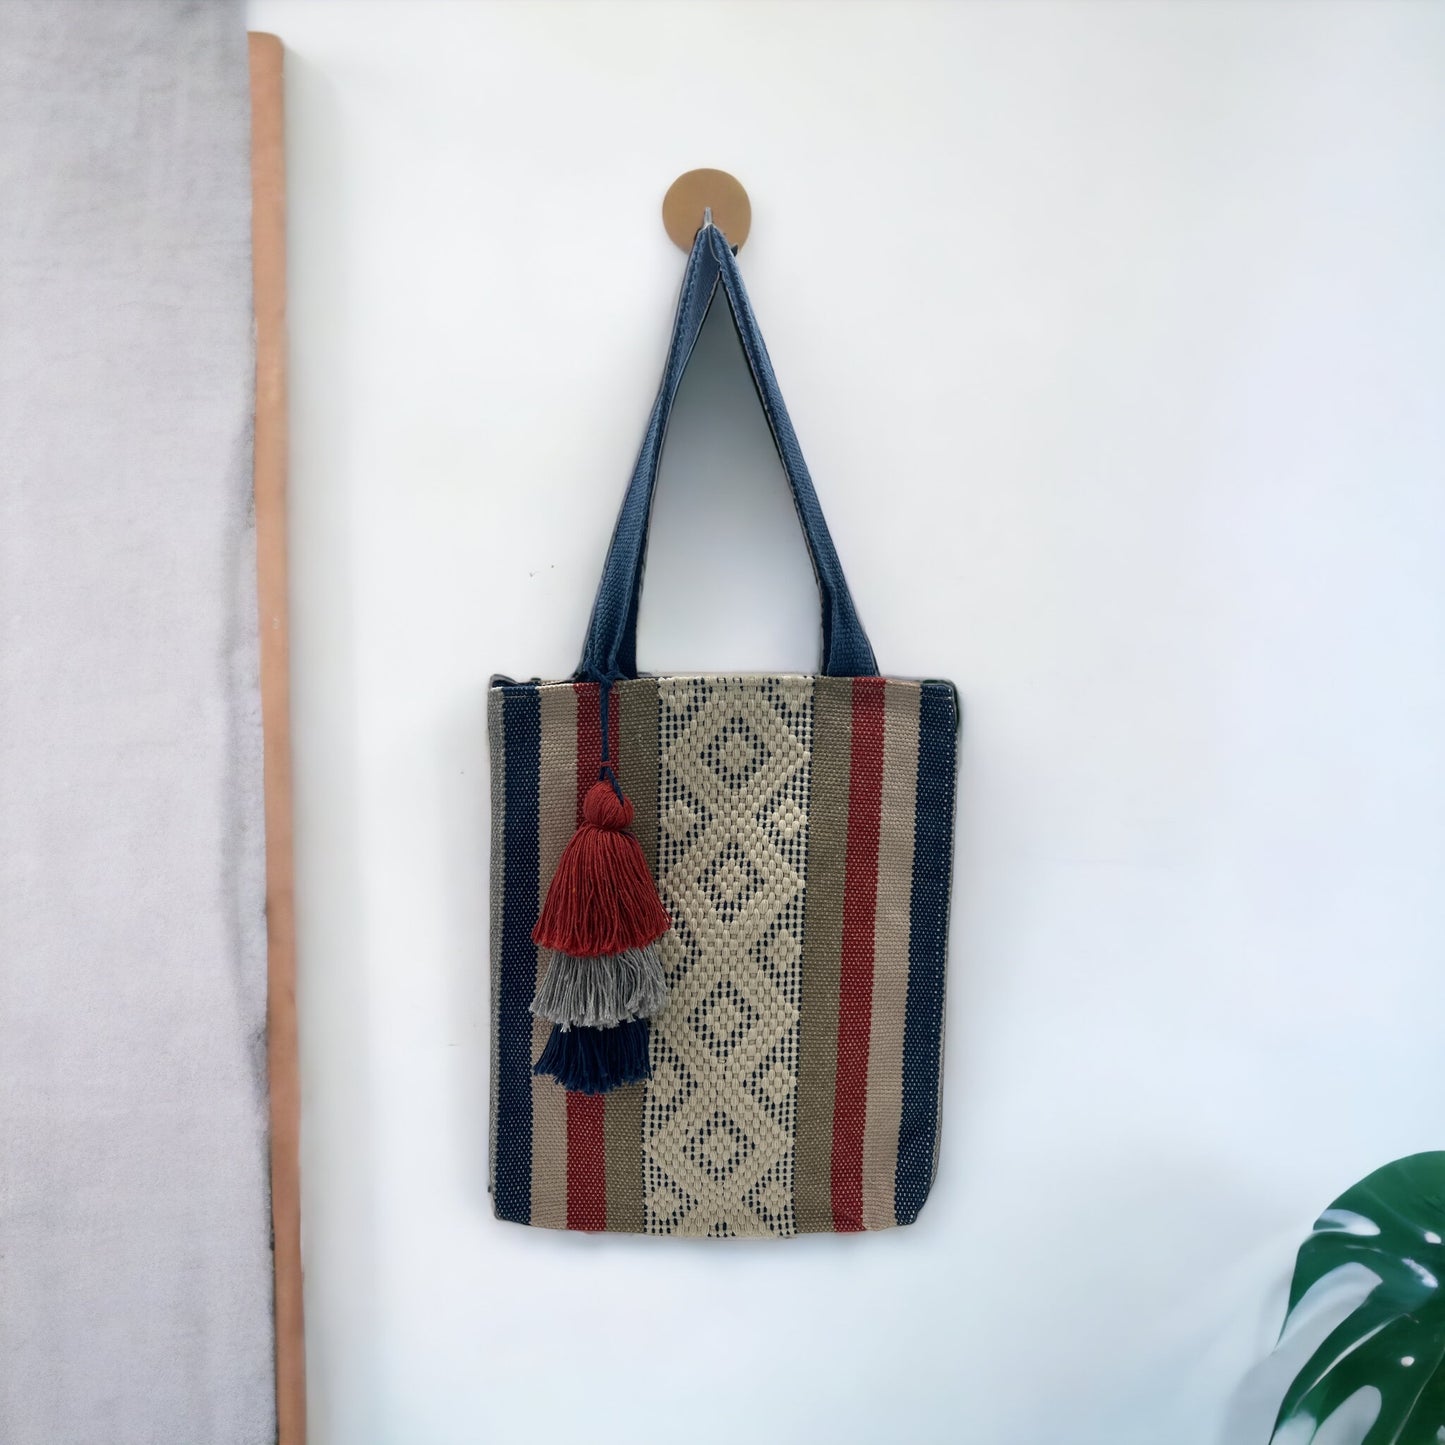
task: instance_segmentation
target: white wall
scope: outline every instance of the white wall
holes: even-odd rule
[[[1206,1445],[1244,1368],[1271,1343],[1296,1242],[1332,1195],[1387,1158],[1441,1144],[1445,825],[1445,88],[1445,8],[1403,4],[336,3],[254,0],[250,20],[290,46],[296,708],[308,1347],[316,1445],[469,1445],[478,1441],[977,1442],[981,1445]],[[751,190],[756,228],[740,259],[852,583],[885,671],[955,678],[966,698],[941,1178],[919,1225],[892,1235],[751,1246],[561,1236],[494,1223],[486,1200],[486,685],[491,671],[563,676],[573,668],[604,545],[658,377],[682,262],[656,214],[665,185],[696,164],[731,168]],[[640,649],[651,670],[811,665],[818,623],[806,561],[733,338],[711,328],[665,463]]]

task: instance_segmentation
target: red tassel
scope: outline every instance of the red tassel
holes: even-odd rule
[[[626,831],[633,819],[633,805],[607,782],[598,782],[589,789],[583,804],[583,822],[564,849],[532,937],[537,944],[577,957],[593,957],[643,947],[661,937],[671,926],[636,837]]]

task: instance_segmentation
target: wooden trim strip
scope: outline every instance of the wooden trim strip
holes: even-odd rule
[[[270,1159],[274,1278],[277,1445],[305,1445],[306,1418],[299,1161],[300,1099],[295,987],[296,962],[287,571],[287,458],[288,454],[283,46],[273,34],[249,35],[249,66],[252,112],[251,156],[253,283],[256,347],[253,483],[256,530],[263,744],[268,962],[267,1045],[271,1144]]]

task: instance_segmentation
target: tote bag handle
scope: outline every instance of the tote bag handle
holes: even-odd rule
[[[830,676],[876,676],[877,668],[872,649],[862,627],[729,244],[708,213],[690,253],[662,383],[611,540],[576,677],[587,682],[608,683],[636,677],[636,626],[653,497],[666,430],[680,384],[720,281],[728,301],[766,418],[786,474],[819,587],[822,619],[822,674]]]

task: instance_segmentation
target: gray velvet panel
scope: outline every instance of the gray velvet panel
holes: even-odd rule
[[[178,4],[107,0],[0,0],[0,1441],[29,1445],[255,1445],[274,1438],[264,1042],[265,969],[260,746],[250,482],[252,361],[249,254],[248,89],[243,7],[231,0]]]

